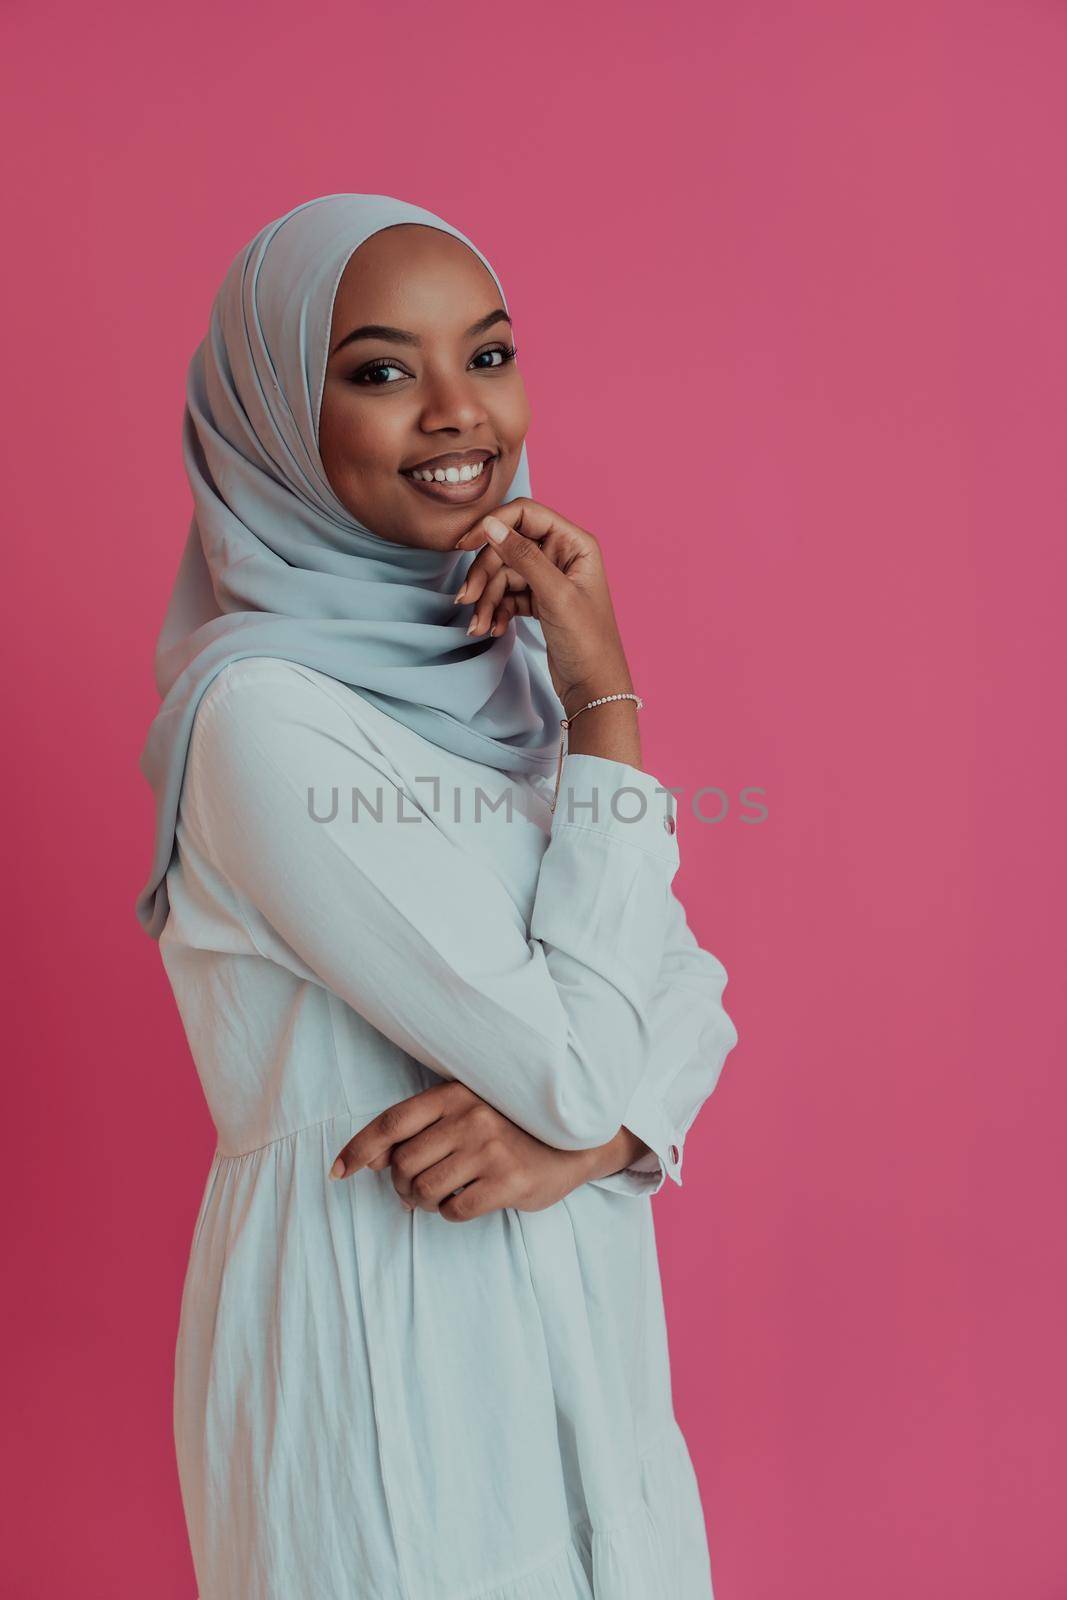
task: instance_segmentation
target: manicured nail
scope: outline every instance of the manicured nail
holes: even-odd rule
[[[503,522],[492,516],[487,516],[484,520],[484,526],[490,538],[495,542],[499,543],[505,539],[509,530]]]
[[[335,1161],[330,1171],[329,1177],[336,1180],[344,1175],[345,1168],[343,1159],[339,1156]]]
[[[454,597],[453,603],[458,603],[462,600],[466,592],[466,583],[464,583]]]
[[[473,616],[466,631],[469,636],[477,627],[478,623],[477,616]]]

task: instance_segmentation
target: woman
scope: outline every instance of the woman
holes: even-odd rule
[[[727,973],[695,940],[671,888],[679,858],[674,819],[641,759],[635,696],[596,539],[529,498],[524,440],[530,418],[504,299],[493,270],[468,239],[426,210],[382,196],[333,195],[310,201],[263,229],[232,263],[189,373],[184,445],[196,512],[155,658],[162,701],[141,760],[157,799],[156,857],[137,912],[161,951],[219,1136],[188,1260],[176,1356],[175,1427],[182,1492],[202,1600],[706,1600],[712,1591],[701,1507],[689,1455],[674,1414],[650,1196],[681,1171],[682,1142],[737,1036],[720,1002]],[[576,717],[557,773],[561,716]]]

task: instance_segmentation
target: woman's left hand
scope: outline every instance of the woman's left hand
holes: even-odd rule
[[[462,1221],[507,1207],[536,1212],[557,1202],[582,1183],[625,1165],[636,1149],[646,1148],[627,1130],[619,1129],[624,1138],[592,1150],[559,1150],[527,1133],[457,1080],[431,1087],[386,1109],[359,1131],[340,1152],[330,1177],[347,1177],[364,1167],[379,1171],[391,1165],[394,1188],[406,1207],[436,1212],[448,1220]]]

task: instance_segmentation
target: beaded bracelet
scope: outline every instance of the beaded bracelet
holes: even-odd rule
[[[564,742],[570,726],[583,711],[613,701],[628,699],[635,701],[637,710],[642,709],[643,701],[633,692],[622,692],[597,698],[589,702],[569,717],[560,720],[561,733],[554,793],[550,808],[554,813],[558,797],[564,753]]]

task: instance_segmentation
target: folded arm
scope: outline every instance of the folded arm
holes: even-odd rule
[[[568,755],[528,927],[505,886],[488,865],[453,844],[417,804],[343,701],[294,664],[245,660],[222,670],[199,707],[189,751],[186,820],[200,847],[258,914],[249,931],[258,949],[329,988],[409,1054],[443,1077],[457,1079],[537,1138],[560,1149],[586,1149],[608,1143],[624,1124],[662,1031],[661,971],[676,908],[670,887],[679,863],[677,836],[663,827],[664,797],[654,777],[627,765],[588,755]],[[319,797],[335,788],[384,798],[381,821],[365,814],[355,823],[343,807],[332,823],[313,819],[308,791]],[[610,795],[619,788],[637,789],[646,799],[645,815],[631,823],[613,815]],[[630,793],[618,808],[627,815],[637,807]]]

